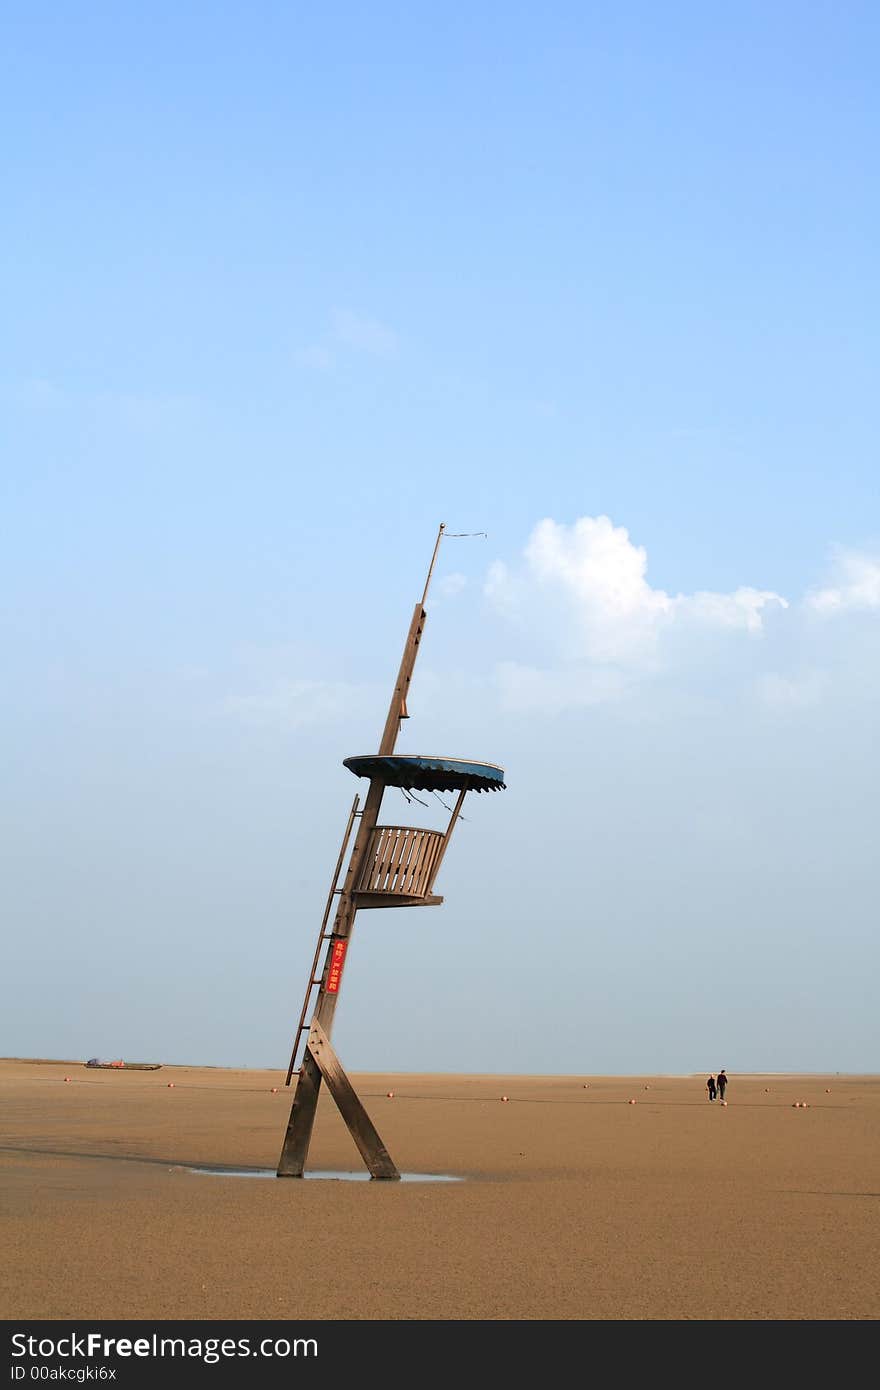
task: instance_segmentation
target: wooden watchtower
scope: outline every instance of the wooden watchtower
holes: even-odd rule
[[[308,1153],[321,1083],[325,1081],[373,1178],[398,1179],[400,1175],[331,1046],[330,1035],[346,957],[358,909],[437,905],[444,900],[432,890],[467,792],[504,789],[504,770],[493,764],[453,758],[394,754],[401,721],[408,717],[406,699],[426,621],[425,602],[445,525],[440,526],[421,600],[415,607],[377,754],[344,759],[344,766],[370,782],[363,806],[355,795],[332,879],[285,1082],[290,1085],[302,1039],[306,1035],[290,1116],[277,1170],[278,1177],[302,1177]],[[459,793],[444,832],[378,823],[383,797],[386,787]],[[358,825],[342,887],[337,886],[355,821]],[[327,930],[334,899],[338,899],[331,929]]]

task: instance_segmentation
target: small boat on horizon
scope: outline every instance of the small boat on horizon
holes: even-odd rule
[[[93,1069],[138,1070],[145,1070],[149,1071],[161,1069],[162,1064],[141,1062],[128,1062],[121,1060],[102,1060],[98,1058],[91,1058],[84,1063],[85,1067]]]

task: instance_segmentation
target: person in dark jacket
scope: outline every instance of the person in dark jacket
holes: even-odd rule
[[[727,1078],[724,1070],[722,1069],[718,1074],[716,1084],[718,1095],[721,1100],[724,1100],[728,1078]]]
[[[706,1083],[709,1101],[715,1101],[716,1097],[716,1082],[714,1076],[709,1076]]]

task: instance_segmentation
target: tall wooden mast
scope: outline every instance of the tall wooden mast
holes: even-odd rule
[[[299,1073],[277,1172],[278,1177],[302,1177],[308,1153],[322,1078],[326,1082],[373,1178],[397,1179],[400,1175],[343,1070],[329,1041],[345,959],[358,906],[356,889],[361,880],[367,854],[373,841],[386,783],[381,776],[373,776],[359,819],[359,825],[331,931],[327,936],[327,944],[309,1036]],[[421,600],[415,605],[379,748],[380,757],[393,754],[402,719],[407,717],[406,700],[426,620],[425,604],[445,524],[440,525]]]

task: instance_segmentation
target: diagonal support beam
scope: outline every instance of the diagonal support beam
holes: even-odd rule
[[[329,1039],[319,1023],[314,1020],[310,1029],[307,1051],[316,1064],[373,1178],[384,1179],[399,1179],[400,1175],[372,1122],[353,1088]]]

